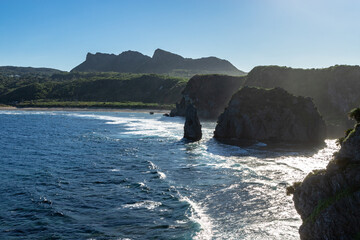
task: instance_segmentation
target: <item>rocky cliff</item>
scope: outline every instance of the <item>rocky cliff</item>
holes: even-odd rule
[[[197,109],[199,117],[203,119],[217,119],[227,105],[233,94],[241,87],[245,80],[245,77],[234,77],[222,75],[197,75],[189,80],[185,88],[182,93],[182,98],[180,102],[176,104],[176,109],[172,110],[171,116],[185,116],[186,108],[188,104],[193,104]]]
[[[297,96],[307,96],[312,98],[320,113],[326,122],[329,134],[333,137],[340,137],[344,131],[353,125],[346,117],[347,112],[358,105],[360,101],[360,95],[358,94],[360,87],[360,66],[337,66],[321,69],[297,69],[275,66],[259,66],[251,70],[247,76],[246,86],[254,86],[267,88],[280,87]]]
[[[276,143],[286,143],[306,145],[313,145],[322,144],[325,138],[326,134],[325,124],[310,98],[296,97],[290,94],[281,88],[269,89],[263,89],[251,87],[244,87],[234,94],[230,101],[228,106],[220,116],[214,133],[214,137],[220,140],[243,141],[261,141],[269,144]]]
[[[228,61],[214,57],[210,57],[197,59],[185,58],[179,55],[175,54],[159,49],[157,49],[154,53],[152,57],[147,56],[135,51],[127,51],[118,55],[98,53],[94,54],[88,53],[85,61],[70,71],[87,72],[107,72],[111,71],[113,72],[136,73],[149,73],[164,74],[172,76],[187,77],[191,77],[197,74],[224,74],[238,76],[246,74],[239,70]]]
[[[329,163],[326,169],[313,171],[304,179],[302,183],[294,183],[294,185],[288,188],[288,193],[294,193],[293,198],[296,210],[300,215],[303,221],[299,231],[302,240],[316,239],[337,240],[347,240],[360,239],[360,125],[358,122],[353,129],[348,131],[346,137],[340,140],[341,148],[339,152],[335,154],[333,158]]]

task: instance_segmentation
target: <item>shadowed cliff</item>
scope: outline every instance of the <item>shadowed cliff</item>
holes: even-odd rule
[[[360,125],[359,123],[360,109],[356,109],[357,119],[358,123],[353,128],[348,130],[344,138],[339,139],[340,149],[329,163],[326,169],[316,170],[307,175],[303,182],[294,183],[293,186],[288,187],[288,194],[294,194],[293,197],[295,208],[302,218],[303,222],[299,230],[300,236],[302,240],[309,240],[313,239],[322,240],[351,240],[360,238],[360,160]]]
[[[251,70],[247,76],[245,85],[250,86],[254,86],[267,88],[280,87],[297,96],[306,96],[312,98],[316,106],[326,122],[328,131],[331,136],[337,137],[341,135],[343,131],[351,127],[352,122],[347,119],[346,113],[359,104],[360,100],[359,90],[360,90],[360,66],[337,66],[321,69],[295,69],[286,67],[272,66],[259,66]]]

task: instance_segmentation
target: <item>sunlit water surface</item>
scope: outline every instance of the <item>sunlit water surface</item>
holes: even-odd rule
[[[285,195],[286,186],[301,179],[312,170],[325,167],[332,153],[338,149],[333,140],[326,140],[327,145],[324,149],[312,151],[264,150],[259,145],[246,148],[224,145],[211,138],[216,123],[203,123],[203,138],[200,142],[190,143],[182,139],[184,118],[166,118],[159,114],[150,115],[145,113],[0,111],[0,239],[252,239],[299,239],[298,231],[301,221],[293,206],[292,198]]]

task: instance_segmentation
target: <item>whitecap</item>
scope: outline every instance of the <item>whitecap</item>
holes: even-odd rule
[[[160,171],[156,172],[159,174],[160,179],[165,179],[166,178],[166,174]]]
[[[199,224],[201,228],[200,232],[196,235],[194,239],[203,240],[208,240],[212,239],[213,233],[212,226],[212,222],[209,216],[205,213],[205,209],[203,208],[197,203],[191,200],[187,197],[184,197],[180,195],[180,200],[189,203],[191,207],[191,214],[189,217],[189,219]]]
[[[142,208],[145,208],[149,210],[152,210],[162,205],[162,203],[161,202],[157,202],[149,200],[144,200],[146,201],[142,201],[131,204],[125,204],[121,207],[123,208],[136,209]]]

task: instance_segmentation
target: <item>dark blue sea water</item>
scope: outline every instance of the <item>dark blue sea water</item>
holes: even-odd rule
[[[204,139],[197,143],[189,143],[182,139],[184,118],[165,118],[161,114],[106,112],[4,111],[0,112],[0,239],[278,239],[299,239],[297,230],[301,222],[293,206],[291,198],[286,196],[285,189],[288,184],[300,180],[311,170],[324,167],[336,148],[334,141],[328,140],[326,148],[313,152],[270,151],[261,149],[261,145],[244,148],[224,145],[211,138],[215,123],[203,123]]]

